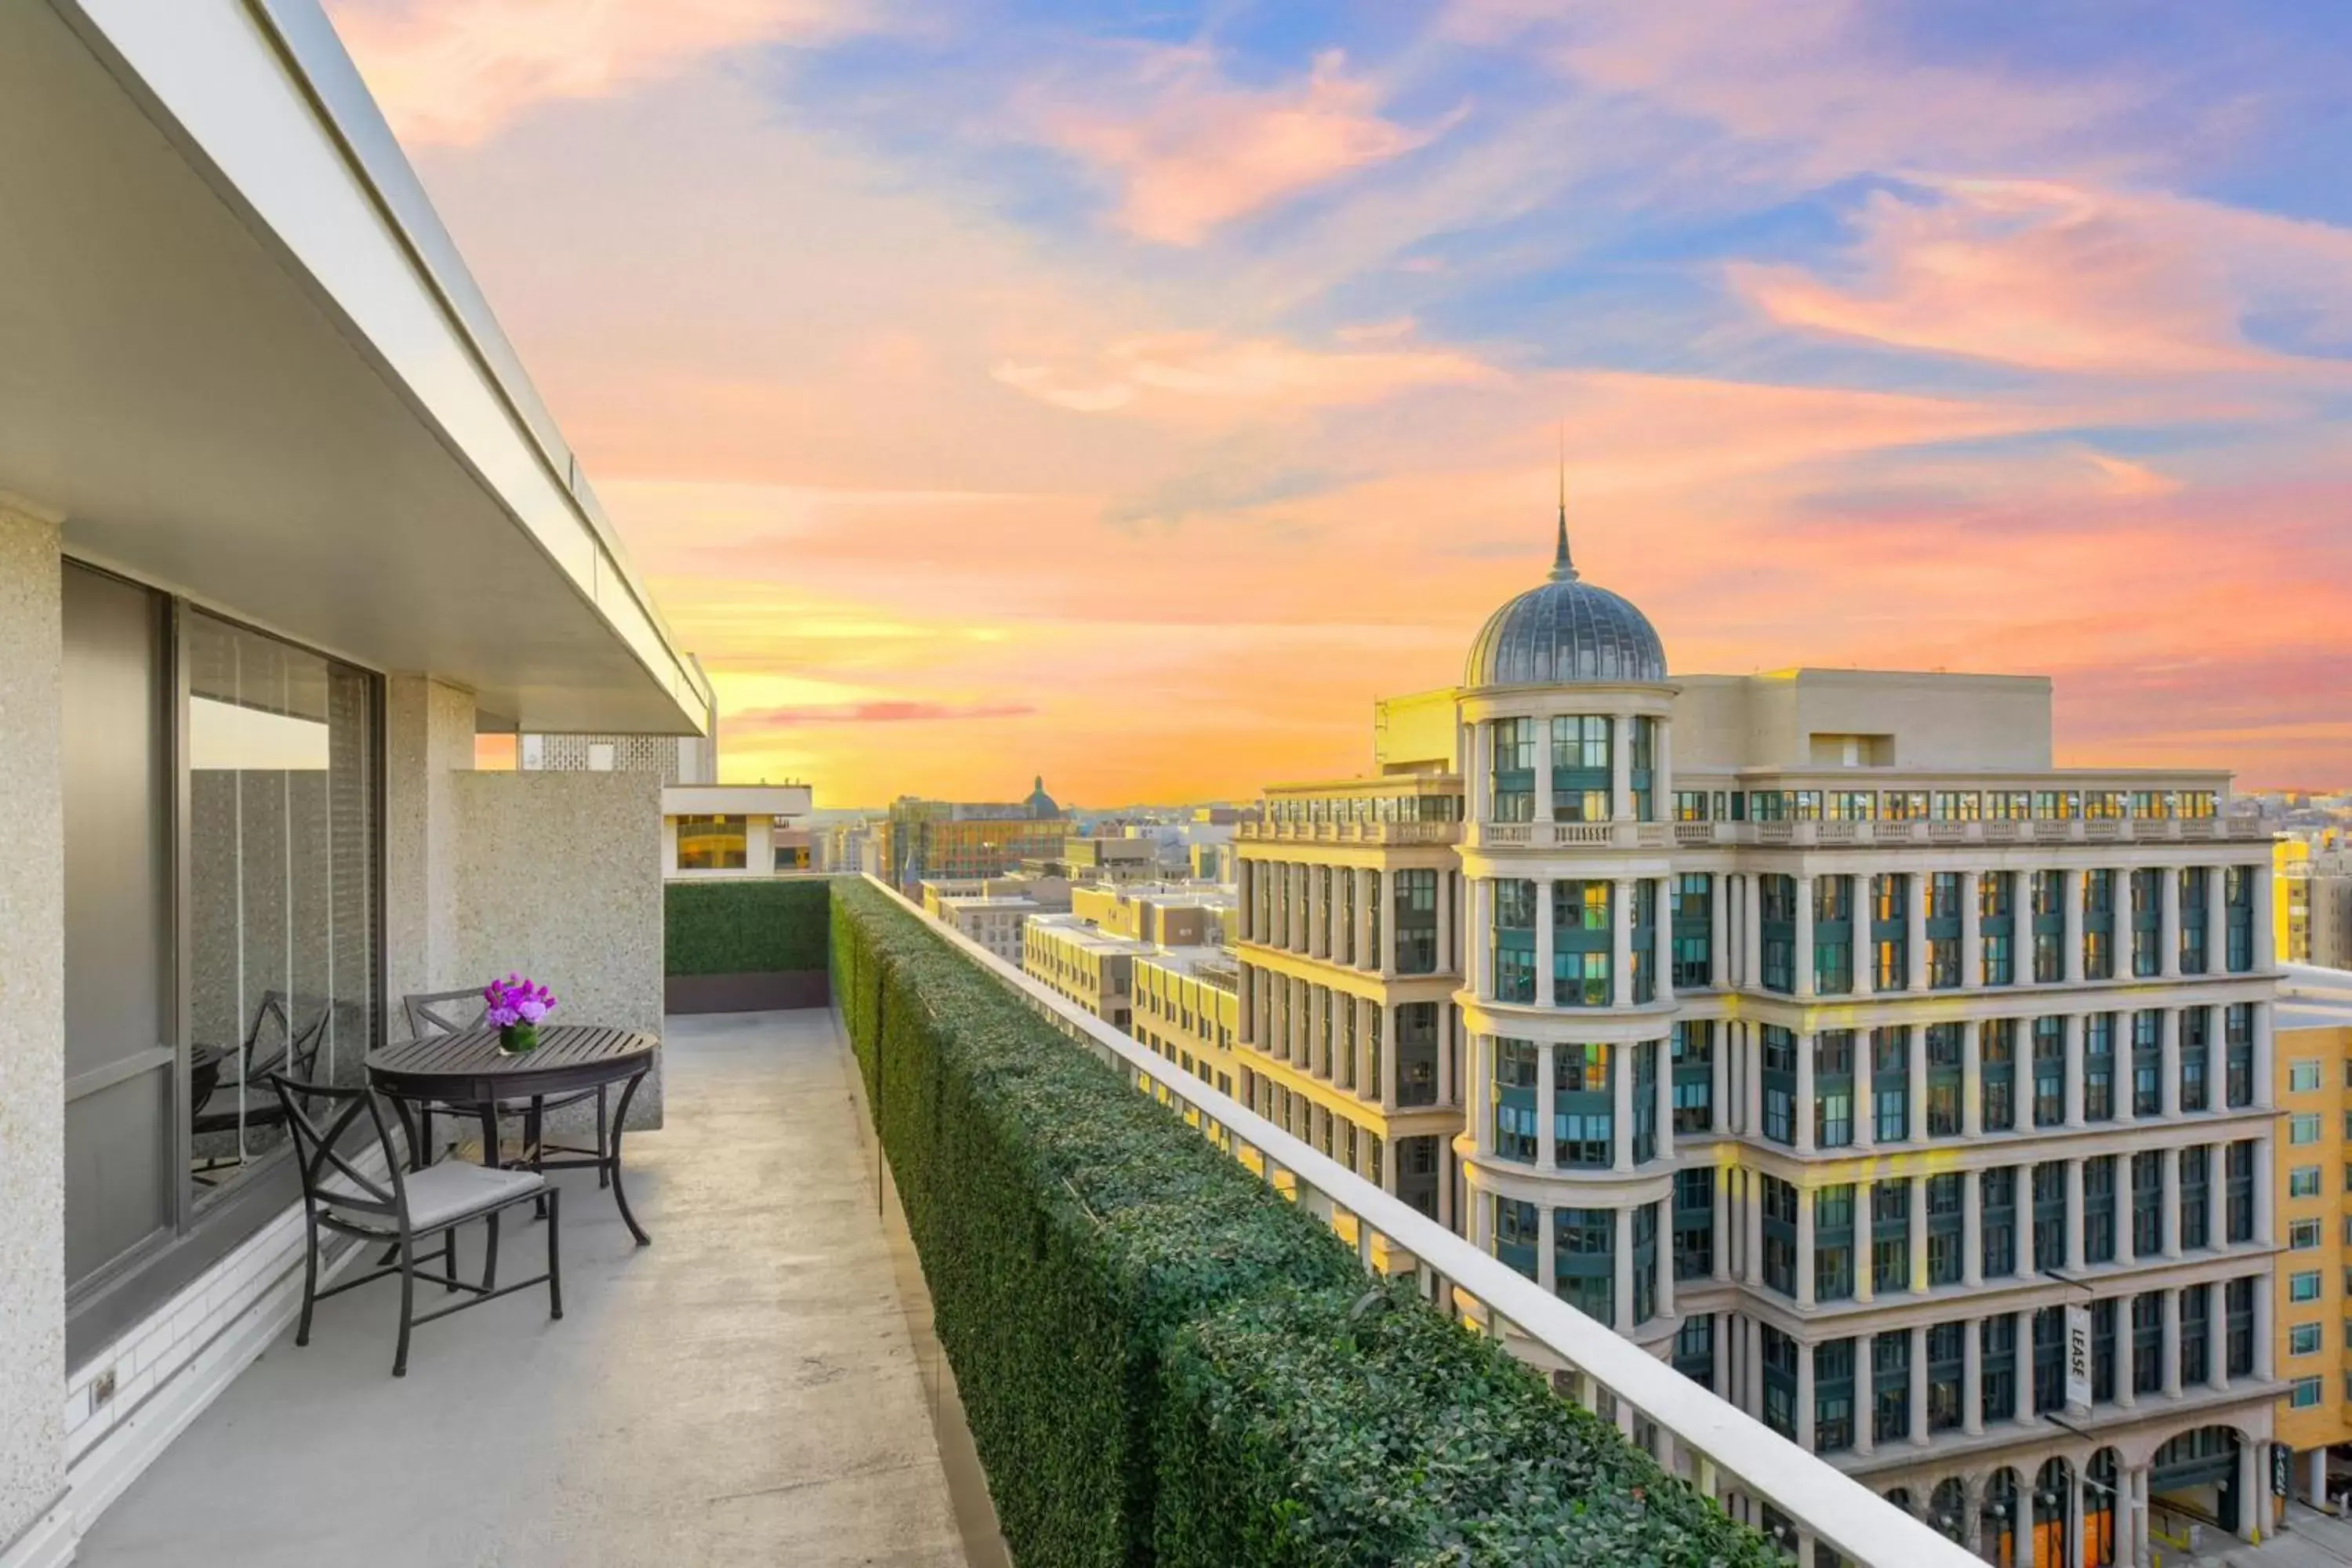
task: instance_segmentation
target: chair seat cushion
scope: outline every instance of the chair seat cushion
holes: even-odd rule
[[[413,1228],[421,1231],[446,1225],[544,1187],[544,1177],[537,1172],[491,1168],[447,1160],[419,1171],[402,1173]],[[335,1195],[363,1196],[356,1185],[338,1173],[321,1183],[321,1193],[331,1203]],[[358,1210],[338,1216],[360,1224],[383,1225],[386,1216]]]

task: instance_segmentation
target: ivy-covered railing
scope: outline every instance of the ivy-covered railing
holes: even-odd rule
[[[1041,1015],[1023,983],[873,882],[834,883],[832,980],[1006,1541],[1021,1568],[1255,1568],[1259,1565],[1770,1564],[1773,1547],[1599,1418],[1428,1304],[1412,1280],[1377,1280],[1331,1230],[1321,1170],[1289,1201]],[[1169,1086],[1286,1169],[1319,1157],[1188,1078]],[[1902,1516],[1832,1470],[1788,1449],[1893,1519]],[[1663,1377],[1683,1381],[1635,1348],[1589,1324]],[[1946,1562],[1932,1553],[1903,1560],[1911,1568]]]

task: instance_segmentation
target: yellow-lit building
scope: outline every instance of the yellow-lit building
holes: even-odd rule
[[[1133,1005],[1133,973],[1136,958],[1151,953],[1151,944],[1108,933],[1074,914],[1032,916],[1022,924],[1022,971],[1097,1017],[1125,1032],[1131,1029]]]
[[[1241,1100],[1335,1160],[1445,1224],[1454,1224],[1458,1173],[1452,1146],[1463,1125],[1460,1093],[1461,882],[1456,854],[1463,805],[1450,712],[1415,746],[1406,737],[1412,713],[1381,724],[1392,772],[1369,778],[1268,788],[1262,822],[1240,826]]]
[[[1240,1069],[1235,1054],[1239,1028],[1238,967],[1231,953],[1210,948],[1160,950],[1133,959],[1131,1033],[1141,1043],[1228,1096],[1234,1095]]]
[[[2273,887],[2276,949],[2282,963],[2311,963],[2311,844],[2301,838],[2281,837],[2274,842]]]
[[[2325,1498],[2326,1450],[2330,1445],[2352,1442],[2352,1289],[2338,1296],[2337,1283],[2352,1287],[2352,975],[2292,969],[2277,1013],[2274,1063],[2282,1127],[2277,1142],[2277,1208],[2283,1248],[2277,1259],[2275,1364],[2287,1389],[2277,1408],[2275,1436],[2295,1453],[2294,1491],[2298,1497]]]

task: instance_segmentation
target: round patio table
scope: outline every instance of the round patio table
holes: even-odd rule
[[[517,1164],[541,1171],[551,1168],[593,1168],[608,1177],[621,1216],[640,1247],[651,1240],[630,1210],[622,1181],[621,1147],[626,1115],[635,1093],[654,1063],[659,1041],[655,1035],[632,1030],[578,1025],[541,1026],[537,1048],[519,1056],[502,1054],[497,1029],[478,1026],[391,1046],[370,1054],[364,1062],[373,1086],[396,1100],[441,1105],[478,1115],[483,1126],[484,1164],[498,1165],[498,1115],[500,1103],[529,1102],[529,1155]],[[592,1158],[548,1159],[540,1145],[540,1109],[546,1098],[625,1082],[607,1139],[600,1126],[599,1150]],[[420,1152],[415,1128],[410,1125],[412,1161]]]

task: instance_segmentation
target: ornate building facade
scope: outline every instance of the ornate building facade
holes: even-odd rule
[[[1496,1256],[1993,1560],[2021,1565],[2136,1563],[2191,1530],[2268,1531],[2274,1330],[2273,1014],[2277,988],[2267,837],[2227,819],[2224,773],[2055,769],[2046,679],[1833,670],[1675,679],[1648,619],[1575,569],[1563,521],[1549,579],[1499,608],[1475,637],[1461,687],[1384,708],[1383,779],[1277,791],[1243,852],[1244,1064],[1320,1105],[1338,1092],[1323,1041],[1365,1003],[1391,1032],[1393,997],[1328,933],[1369,921],[1384,966],[1404,888],[1342,801],[1405,781],[1459,801],[1444,847],[1424,850],[1444,909],[1444,1106],[1454,1115],[1437,1212]],[[1442,704],[1452,722],[1441,758],[1389,744],[1395,712]]]

